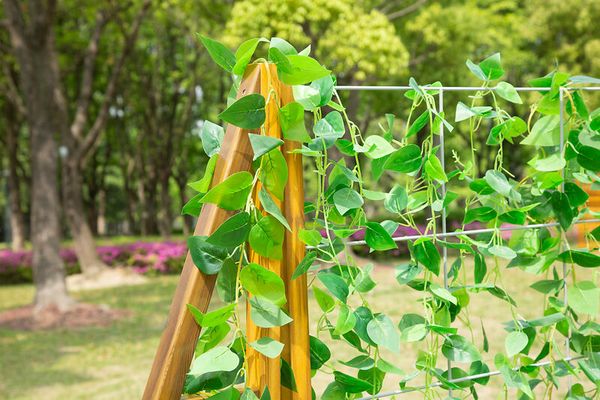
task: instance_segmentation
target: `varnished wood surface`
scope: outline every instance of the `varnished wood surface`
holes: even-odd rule
[[[188,251],[180,279],[171,305],[169,314],[143,395],[143,400],[173,400],[180,399],[185,378],[190,366],[198,336],[200,331],[192,316],[187,310],[186,304],[192,304],[202,311],[207,311],[215,284],[216,275],[206,275],[200,272],[193,262]],[[246,131],[232,125],[228,125],[213,179],[213,186],[221,182],[233,173],[250,169],[253,154]],[[203,208],[195,228],[194,235],[209,235],[232,214],[211,204],[206,204]],[[258,93],[260,89],[260,72],[258,68],[250,67],[239,89],[238,98],[251,93]]]

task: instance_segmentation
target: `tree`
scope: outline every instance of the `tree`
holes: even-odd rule
[[[66,107],[60,107],[65,123],[62,130],[63,136],[63,143],[67,151],[63,164],[63,198],[66,214],[78,259],[84,274],[94,274],[106,267],[97,255],[92,231],[86,217],[83,198],[83,170],[106,125],[111,104],[117,91],[117,85],[126,60],[135,44],[140,26],[151,4],[151,0],[144,0],[131,22],[129,28],[125,27],[121,19],[126,11],[119,7],[97,10],[90,39],[82,55],[83,61],[74,115],[70,124],[67,124],[68,112]],[[103,91],[102,99],[97,105],[93,104],[94,84],[104,76],[96,77],[96,70],[100,48],[100,42],[106,27],[111,20],[116,22],[123,37],[122,47],[116,55],[116,60],[107,73],[104,86],[99,90]],[[64,105],[66,98],[61,86],[57,86],[59,103]],[[95,109],[95,117],[92,122],[92,114]]]
[[[36,288],[35,305],[37,312],[54,306],[61,310],[68,309],[74,302],[68,294],[65,281],[65,267],[59,254],[60,236],[60,208],[57,181],[58,166],[56,136],[60,134],[64,123],[61,119],[64,114],[60,110],[61,104],[54,91],[60,84],[53,29],[56,7],[56,1],[31,0],[26,14],[17,0],[4,0],[6,25],[9,31],[13,50],[19,65],[21,87],[31,139],[32,186],[31,191],[31,237],[33,248],[33,271]]]

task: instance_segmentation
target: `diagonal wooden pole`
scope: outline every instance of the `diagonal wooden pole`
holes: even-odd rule
[[[216,275],[205,275],[195,266],[188,251],[180,279],[172,302],[169,314],[143,395],[143,400],[173,400],[180,399],[186,375],[189,369],[200,330],[186,306],[189,302],[203,312],[207,311],[216,281]],[[228,125],[213,177],[213,186],[221,182],[227,177],[236,172],[250,170],[253,154],[246,130],[230,125]],[[232,214],[209,203],[203,207],[195,229],[194,235],[209,235]],[[260,69],[250,65],[238,91],[238,98],[253,93],[260,93]]]

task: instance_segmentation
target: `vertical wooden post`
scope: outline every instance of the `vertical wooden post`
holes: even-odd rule
[[[189,369],[200,330],[185,304],[192,304],[203,312],[207,311],[216,281],[216,275],[205,275],[195,266],[188,251],[177,288],[170,309],[169,314],[143,395],[143,400],[180,400],[186,374]],[[227,129],[213,178],[213,186],[221,182],[233,173],[250,169],[253,155],[246,130],[230,125]],[[195,235],[209,235],[232,214],[209,203],[203,207],[194,231]],[[249,67],[246,75],[239,88],[238,97],[260,92],[260,72],[259,68]]]
[[[304,256],[304,245],[298,238],[298,233],[304,224],[304,210],[303,171],[301,155],[289,153],[300,144],[286,141],[281,149],[288,165],[288,182],[285,189],[283,204],[278,203],[293,232],[286,231],[282,261],[268,259],[250,251],[249,256],[251,262],[255,262],[275,272],[282,277],[286,285],[287,309],[294,322],[283,327],[266,329],[258,327],[252,323],[248,305],[247,338],[249,343],[261,337],[267,336],[284,343],[285,347],[281,356],[291,365],[298,390],[294,392],[281,387],[280,358],[267,358],[248,345],[246,353],[248,369],[246,379],[246,385],[261,394],[267,386],[273,400],[311,400],[307,288],[306,276],[291,280],[292,273]],[[180,398],[186,374],[189,369],[200,330],[185,305],[192,304],[206,313],[214,288],[216,275],[205,275],[196,268],[188,251],[182,274],[170,310],[169,315],[143,396],[143,400],[175,400]],[[266,110],[265,132],[269,136],[281,138],[278,109],[293,100],[291,88],[278,80],[275,65],[260,64],[249,66],[245,77],[240,86],[237,98],[252,93],[260,93],[267,99]],[[213,178],[213,187],[233,173],[251,169],[253,152],[248,139],[248,131],[229,125],[227,129]],[[209,235],[232,214],[211,204],[206,204],[202,209],[194,235]],[[254,196],[256,206],[260,204],[255,191]]]

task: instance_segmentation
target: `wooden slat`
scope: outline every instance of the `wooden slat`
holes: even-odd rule
[[[588,243],[585,238],[586,234],[590,232],[600,225],[600,223],[585,223],[583,224],[579,224],[576,226],[577,236],[577,245],[582,248],[588,246]],[[587,205],[591,211],[600,212],[600,190],[592,190],[590,185],[584,185],[583,188],[588,194],[589,198],[587,202]],[[592,219],[595,217],[590,214],[587,214],[582,217],[585,219]]]
[[[215,284],[216,275],[206,275],[200,272],[193,262],[188,251],[183,270],[171,306],[166,326],[162,336],[143,395],[143,400],[175,400],[180,398],[186,374],[189,369],[200,330],[186,307],[188,303],[197,306],[203,313],[207,311]],[[253,155],[246,131],[231,125],[228,125],[213,179],[213,186],[233,173],[250,169]],[[208,203],[203,208],[195,228],[195,235],[209,235],[232,214]],[[260,69],[250,65],[238,92],[238,98],[242,96],[260,91]]]
[[[304,177],[302,155],[290,152],[301,147],[299,142],[285,141],[283,151],[288,167],[288,183],[284,192],[285,199],[283,212],[293,232],[286,231],[284,246],[284,258],[283,276],[286,283],[289,315],[293,320],[287,327],[283,336],[288,337],[287,341],[286,352],[282,355],[291,365],[296,383],[297,391],[289,393],[290,391],[284,388],[283,393],[286,399],[301,400],[312,400],[309,342],[308,295],[307,275],[305,274],[292,281],[292,275],[298,265],[305,255],[305,246],[298,236],[299,231],[304,227]],[[281,97],[284,104],[294,101],[290,86],[284,86],[281,90]]]

